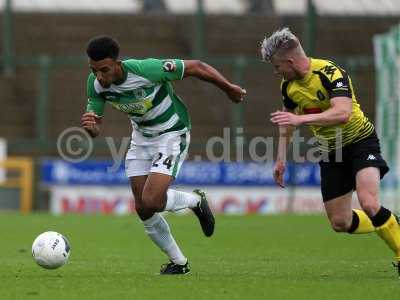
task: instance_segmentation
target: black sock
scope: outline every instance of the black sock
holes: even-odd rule
[[[386,223],[389,218],[390,218],[391,214],[392,214],[390,210],[387,209],[382,206],[375,216],[374,216],[370,218],[374,227],[379,227]]]
[[[352,223],[348,231],[348,233],[352,233],[358,228],[360,221],[358,214],[353,210],[352,213]]]

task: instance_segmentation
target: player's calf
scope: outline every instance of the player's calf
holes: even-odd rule
[[[368,216],[363,210],[353,209],[352,217],[352,221],[350,229],[349,228],[348,233],[353,234],[361,234],[370,233],[375,231],[375,227],[373,225],[371,220]]]
[[[144,194],[141,201],[143,209],[148,211],[157,212],[167,211],[174,212],[184,209],[189,208],[195,208],[198,204],[202,198],[198,194],[194,193],[190,193],[169,189],[166,193],[162,194],[156,193]]]
[[[393,251],[395,255],[396,262],[400,262],[400,227],[397,220],[396,216],[389,210],[382,206],[378,212],[375,216],[371,217],[371,221],[376,229],[376,233],[380,236]]]
[[[201,197],[196,193],[194,193],[179,191],[172,189],[168,189],[167,194],[167,198],[165,208],[166,211],[176,212],[177,211],[188,208],[192,208],[196,207],[201,200]]]
[[[177,265],[183,265],[187,264],[187,258],[183,254],[181,250],[177,244],[171,233],[170,228],[167,222],[161,214],[155,213],[153,216],[143,221],[144,228],[146,233],[150,238],[168,257],[170,261]]]
[[[149,209],[145,206],[141,204],[138,204],[138,201],[135,201],[135,209],[139,217],[142,221],[146,220],[150,218],[154,215],[154,211],[153,209]]]

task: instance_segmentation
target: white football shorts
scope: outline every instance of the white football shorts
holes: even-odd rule
[[[177,177],[180,169],[187,155],[190,142],[190,133],[186,132],[181,135],[175,136],[165,135],[159,142],[149,145],[141,145],[131,144],[131,145],[126,155],[125,168],[127,177],[142,176],[151,173],[159,173],[169,175],[175,178]]]

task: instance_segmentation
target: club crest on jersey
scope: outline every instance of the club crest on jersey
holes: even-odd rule
[[[166,60],[163,64],[163,68],[164,72],[174,72],[176,70],[176,66],[175,61],[171,60],[167,61]]]
[[[144,89],[140,88],[139,89],[135,89],[133,92],[133,93],[135,97],[136,98],[137,98],[141,99],[146,97],[146,93]]]

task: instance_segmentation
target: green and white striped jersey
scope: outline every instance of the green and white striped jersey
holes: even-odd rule
[[[88,102],[86,111],[94,112],[99,116],[103,116],[106,101],[116,109],[128,115],[131,120],[134,131],[132,135],[132,142],[140,144],[166,133],[182,134],[190,129],[191,125],[187,109],[181,99],[176,95],[170,82],[176,80],[182,80],[184,73],[184,61],[176,59],[163,60],[155,59],[148,59],[140,60],[130,59],[122,62],[122,66],[125,78],[121,84],[113,84],[107,88],[102,87],[93,73],[88,76],[87,87]]]

